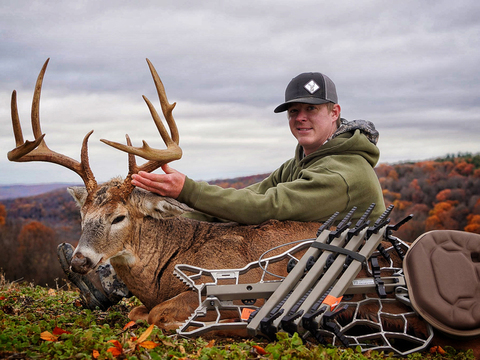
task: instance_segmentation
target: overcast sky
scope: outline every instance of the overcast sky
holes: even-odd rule
[[[12,90],[17,90],[19,111],[25,139],[32,140],[30,110],[35,80],[45,60],[51,58],[45,77],[40,109],[42,130],[49,148],[79,160],[82,138],[92,129],[89,148],[92,169],[99,183],[127,172],[127,155],[100,142],[101,137],[122,143],[127,132],[138,147],[144,138],[151,146],[162,148],[163,144],[141,95],[145,95],[160,109],[145,57],[151,60],[163,81],[170,102],[178,102],[174,114],[178,125],[184,157],[170,165],[196,180],[219,179],[270,172],[293,155],[296,142],[289,130],[285,113],[274,114],[273,109],[284,100],[284,90],[290,79],[302,72],[317,71],[327,74],[336,84],[343,117],[350,120],[363,119],[373,121],[380,133],[381,163],[429,159],[453,153],[480,151],[480,2],[476,0],[438,1],[327,1],[315,0],[141,1],[27,1],[1,1],[0,9],[0,185],[57,182],[80,182],[80,177],[68,169],[49,163],[11,163],[5,156],[15,145],[11,124],[10,99]]]

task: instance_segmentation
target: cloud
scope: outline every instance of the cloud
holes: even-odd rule
[[[90,143],[91,159],[97,178],[105,180],[113,176],[126,174],[126,156],[99,142],[100,137],[122,142],[127,132],[138,145],[143,138],[153,145],[162,146],[141,94],[158,103],[145,58],[153,62],[165,85],[169,100],[178,103],[175,114],[180,130],[184,157],[173,165],[194,179],[210,179],[269,172],[293,155],[295,144],[283,114],[273,114],[273,108],[282,101],[286,83],[301,71],[323,71],[336,82],[343,116],[349,119],[366,119],[374,122],[380,132],[381,162],[425,159],[461,151],[478,152],[480,75],[477,69],[480,61],[480,4],[473,0],[424,2],[340,1],[319,3],[315,1],[211,1],[207,2],[175,1],[88,1],[80,2],[20,0],[0,6],[0,151],[5,155],[14,145],[10,121],[10,93],[17,89],[20,114],[26,138],[31,139],[29,112],[36,77],[44,61],[51,58],[45,79],[41,102],[42,129],[51,148],[78,160],[82,137],[94,128]],[[0,184],[79,180],[78,176],[57,166],[43,163],[10,163],[4,155],[0,160]]]

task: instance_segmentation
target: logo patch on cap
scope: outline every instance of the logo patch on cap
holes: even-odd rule
[[[304,87],[310,94],[313,94],[320,88],[317,83],[313,80],[312,80],[305,84]]]

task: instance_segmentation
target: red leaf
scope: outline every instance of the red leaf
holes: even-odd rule
[[[108,342],[112,343],[114,346],[115,347],[111,347],[106,351],[112,353],[112,355],[116,357],[117,356],[121,355],[123,352],[123,348],[121,344],[116,340],[109,340]]]
[[[121,344],[120,344],[118,340],[109,340],[108,342],[112,343],[115,347],[116,348],[122,350],[123,348]]]
[[[434,346],[430,348],[430,353],[435,354],[435,353],[439,353],[441,355],[445,355],[446,353],[446,352],[442,347],[438,346]]]
[[[132,327],[132,326],[136,325],[136,322],[135,321],[131,321],[127,323],[123,328],[123,330],[125,330]]]
[[[58,327],[55,327],[53,331],[53,334],[56,335],[67,334],[71,334],[71,332],[64,330]]]
[[[107,349],[107,352],[113,353],[111,354],[116,357],[122,354],[122,350],[119,350],[119,349],[115,347],[110,347],[112,348]]]
[[[253,345],[253,349],[254,347],[259,355],[263,355],[267,354],[267,351],[263,348],[257,345]]]

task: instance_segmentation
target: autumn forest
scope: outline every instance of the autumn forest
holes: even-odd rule
[[[395,235],[402,239],[411,242],[424,232],[436,229],[449,229],[480,233],[480,154],[459,154],[428,161],[378,165],[376,171],[383,190],[386,205],[395,205],[391,218],[393,224],[411,213],[414,218],[403,226]],[[77,206],[64,188],[32,197],[3,200],[0,204],[0,269],[9,281],[24,280],[40,285],[55,286],[56,282],[62,286],[64,277],[56,257],[56,246],[62,242],[76,243],[80,235],[80,216]],[[265,178],[266,174],[210,182],[223,187],[241,188]]]

